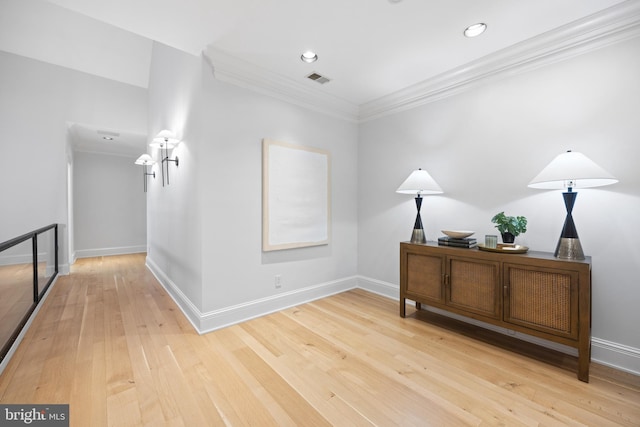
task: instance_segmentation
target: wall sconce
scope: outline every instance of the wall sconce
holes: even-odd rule
[[[406,194],[416,194],[415,201],[416,202],[417,214],[411,238],[411,243],[426,243],[426,238],[424,232],[420,214],[420,211],[422,200],[421,194],[438,194],[443,193],[442,189],[430,175],[428,172],[421,169],[419,169],[412,172],[396,191],[397,193]]]
[[[147,166],[151,166],[156,163],[149,154],[142,154],[135,162],[136,165],[143,165],[143,184],[144,192],[147,192],[147,176],[152,176],[155,180],[155,172],[149,173],[147,171]]]
[[[161,161],[161,165],[163,184],[163,188],[165,184],[165,167],[166,169],[166,184],[169,185],[169,173],[168,162],[174,162],[177,168],[179,161],[178,157],[171,159],[168,156],[168,150],[173,149],[180,141],[176,137],[174,132],[168,130],[164,130],[159,132],[149,145],[154,148],[159,148],[161,153],[162,160]]]
[[[619,181],[615,177],[603,169],[583,154],[569,150],[565,153],[559,155],[554,159],[529,183],[528,187],[540,189],[568,189],[563,194],[567,214],[563,228],[554,254],[557,258],[573,260],[581,260],[585,259],[572,216],[572,210],[578,193],[572,189],[595,187],[613,184]]]

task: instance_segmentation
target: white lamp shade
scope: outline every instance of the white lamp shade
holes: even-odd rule
[[[163,130],[159,132],[149,145],[154,148],[172,149],[179,143],[179,139],[177,139],[175,133],[169,130]]]
[[[421,169],[419,169],[412,172],[408,178],[404,181],[396,191],[397,193],[406,194],[438,194],[443,193],[442,189],[430,175],[428,172]]]
[[[134,164],[147,166],[148,165],[152,165],[156,163],[149,154],[143,154],[134,162],[136,163]]]
[[[580,152],[568,151],[559,155],[540,172],[527,186],[538,189],[588,188],[609,185],[618,182],[616,178]]]

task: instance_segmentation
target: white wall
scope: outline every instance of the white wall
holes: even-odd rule
[[[147,113],[146,90],[139,88],[4,52],[0,52],[0,129],[4,130],[0,145],[2,153],[2,166],[0,170],[1,193],[4,207],[0,211],[0,242],[51,223],[60,223],[60,257],[61,271],[68,270],[67,213],[67,122],[75,122],[115,129],[126,129],[133,132],[146,133],[146,121]]]
[[[135,159],[121,156],[83,152],[75,152],[74,157],[73,213],[74,221],[74,247],[78,258],[84,257],[141,252],[146,252],[146,194],[144,190],[142,178],[142,167],[134,164]],[[154,177],[147,177],[147,181],[152,181]]]
[[[203,330],[301,301],[352,284],[351,278],[359,273],[363,280],[398,289],[398,242],[409,238],[415,212],[412,198],[394,193],[398,185],[417,167],[427,168],[444,189],[446,194],[426,198],[422,208],[428,238],[435,239],[442,228],[471,228],[480,236],[494,231],[489,220],[499,210],[529,217],[530,228],[518,241],[536,250],[553,251],[565,213],[560,194],[529,189],[526,185],[554,156],[567,149],[581,150],[620,179],[619,185],[580,191],[574,215],[585,251],[593,259],[593,315],[594,359],[640,373],[639,288],[633,279],[640,276],[639,232],[633,225],[640,211],[639,135],[640,89],[636,81],[640,71],[640,41],[636,38],[521,75],[500,80],[425,106],[357,126],[219,82],[202,59],[155,44],[148,90],[0,51],[0,126],[3,130],[1,181],[0,242],[52,222],[61,223],[61,264],[67,264],[67,123],[74,122],[153,135],[165,127],[177,131],[184,142],[171,155],[180,157],[180,167],[170,164],[171,184],[162,188],[159,166],[154,167],[158,178],[149,182],[149,261]],[[264,137],[327,149],[332,153],[332,241],[329,246],[265,253],[261,252],[261,141]],[[274,289],[274,275],[282,275],[282,289]],[[140,192],[140,178],[136,175],[131,188]]]
[[[177,132],[183,141],[171,154],[180,158],[179,168],[171,165],[171,184],[163,188],[157,182],[149,190],[148,213],[148,264],[200,331],[206,331],[303,301],[355,286],[357,231],[356,193],[357,177],[357,125],[319,115],[289,104],[217,81],[208,63],[200,59],[156,43],[153,53],[149,92],[150,118],[149,134],[154,135],[164,127]],[[264,137],[330,150],[332,158],[332,233],[330,245],[269,253],[261,251],[261,142]],[[282,288],[275,289],[274,277],[278,273],[282,278]]]
[[[279,299],[290,293],[302,292],[306,287],[327,285],[356,275],[357,225],[357,124],[336,119],[244,89],[217,81],[211,74],[205,74],[206,106],[205,115],[209,139],[202,149],[206,172],[203,178],[204,189],[202,204],[204,222],[203,259],[209,267],[203,271],[203,309],[208,312],[263,299]],[[331,217],[332,227],[329,245],[278,251],[262,252],[262,138],[328,150],[331,158]],[[282,288],[275,289],[274,275],[281,275]]]
[[[412,198],[394,193],[398,185],[417,167],[427,168],[444,189],[446,194],[427,198],[422,209],[428,238],[435,239],[442,228],[471,228],[480,236],[494,231],[489,219],[500,210],[529,217],[530,230],[517,241],[537,250],[553,251],[565,215],[560,193],[531,190],[525,185],[557,154],[569,148],[584,152],[621,180],[616,186],[580,191],[574,214],[585,252],[593,257],[593,317],[594,359],[640,372],[640,337],[638,333],[640,289],[634,281],[640,272],[639,230],[632,225],[640,212],[640,174],[637,169],[640,99],[636,76],[640,75],[640,41],[635,39],[514,77],[507,78],[425,106],[357,126],[215,81],[203,60],[157,44],[154,48],[149,91],[0,51],[0,124],[3,131],[0,177],[3,208],[0,212],[0,242],[51,222],[61,223],[61,264],[66,264],[67,178],[66,123],[75,122],[154,135],[164,127],[177,131],[184,142],[171,155],[180,157],[180,167],[171,164],[171,185],[162,188],[158,165],[155,169],[158,179],[149,181],[148,205],[149,262],[203,331],[351,284],[350,278],[359,273],[365,281],[398,289],[398,241],[408,240],[416,211]],[[268,253],[261,252],[260,140],[265,137],[327,149],[332,153],[332,243],[328,246]],[[283,288],[274,288],[274,275],[282,274]],[[141,185],[137,177],[132,187]]]
[[[181,158],[180,167],[171,169],[176,182],[165,188],[154,185],[149,211],[150,264],[201,332],[352,286],[355,273],[359,275],[356,282],[370,289],[398,290],[398,243],[409,238],[415,214],[413,198],[394,193],[397,187],[415,167],[427,168],[445,190],[444,195],[427,197],[422,209],[428,237],[434,240],[444,228],[474,229],[480,238],[495,231],[489,219],[500,210],[529,217],[530,230],[517,241],[536,250],[553,251],[565,216],[561,193],[529,189],[526,184],[556,155],[568,149],[584,152],[622,181],[615,186],[580,191],[574,214],[585,252],[593,258],[593,359],[631,371],[640,372],[640,338],[634,329],[640,320],[635,304],[640,298],[640,292],[633,280],[639,272],[638,232],[628,226],[640,212],[637,134],[640,129],[633,112],[638,111],[640,97],[635,83],[640,67],[636,54],[640,46],[637,38],[523,74],[494,80],[469,91],[424,106],[356,126],[216,80],[202,60],[159,45],[154,50],[150,95],[152,110],[150,135],[167,126],[182,134],[183,142],[173,153]],[[261,252],[261,140],[265,137],[329,150],[332,154],[332,244],[325,246],[267,253]],[[274,275],[281,275],[283,287],[275,290]]]
[[[204,238],[201,225],[200,188],[206,188],[200,176],[208,171],[208,164],[199,154],[201,145],[207,142],[201,135],[199,119],[201,114],[200,100],[202,88],[201,72],[202,62],[200,58],[177,50],[158,43],[154,43],[148,95],[149,103],[149,121],[148,134],[151,139],[163,129],[173,130],[181,140],[180,144],[169,153],[169,158],[179,158],[179,165],[169,162],[169,184],[163,187],[160,163],[154,166],[157,178],[148,188],[147,210],[148,264],[195,325],[199,324],[198,313],[202,306],[202,276],[201,243]],[[158,162],[161,158],[159,150],[148,150]]]
[[[566,214],[561,193],[528,189],[527,183],[557,155],[569,149],[582,152],[620,179],[619,185],[580,191],[573,214],[585,253],[593,258],[593,359],[640,373],[640,312],[637,308],[640,292],[637,280],[640,275],[640,231],[634,225],[640,215],[640,143],[640,121],[637,117],[640,110],[640,39],[636,38],[524,74],[491,82],[464,93],[405,112],[362,124],[359,149],[359,215],[358,270],[361,275],[397,287],[399,280],[399,241],[409,240],[415,216],[415,204],[411,197],[394,193],[396,189],[412,170],[421,167],[429,171],[444,190],[443,195],[425,197],[421,211],[428,239],[435,240],[443,229],[471,229],[481,241],[485,234],[496,234],[489,219],[502,209],[512,215],[525,215],[529,220],[529,230],[515,241],[536,250],[553,252]]]

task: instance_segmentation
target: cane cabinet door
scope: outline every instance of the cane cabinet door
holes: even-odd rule
[[[501,320],[502,314],[502,290],[500,276],[500,264],[496,262],[459,257],[448,257],[448,271],[446,275],[446,304],[457,309]]]
[[[413,253],[407,254],[407,269],[406,292],[408,296],[420,297],[420,300],[426,303],[432,302],[444,304],[444,292],[443,283],[445,264],[445,257],[437,255],[429,255]]]
[[[578,335],[578,275],[577,271],[535,267],[515,264],[505,264],[504,275],[506,296],[504,321],[543,332],[575,339]]]

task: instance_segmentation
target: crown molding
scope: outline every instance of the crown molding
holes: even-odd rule
[[[292,79],[270,71],[245,61],[209,46],[202,54],[212,68],[214,76],[219,80],[242,87],[328,115],[352,122],[357,122],[359,109],[357,105],[314,89]]]
[[[362,104],[360,108],[359,121],[364,122],[420,106],[473,88],[490,80],[526,72],[553,63],[574,57],[600,48],[640,36],[640,1],[629,0],[610,8],[529,39],[411,86],[369,102]]]
[[[364,122],[418,107],[471,89],[492,80],[522,73],[639,36],[640,32],[640,1],[629,0],[617,5],[511,46],[471,62],[359,106],[307,86],[296,81],[237,58],[210,46],[202,53],[217,79],[350,122]]]

